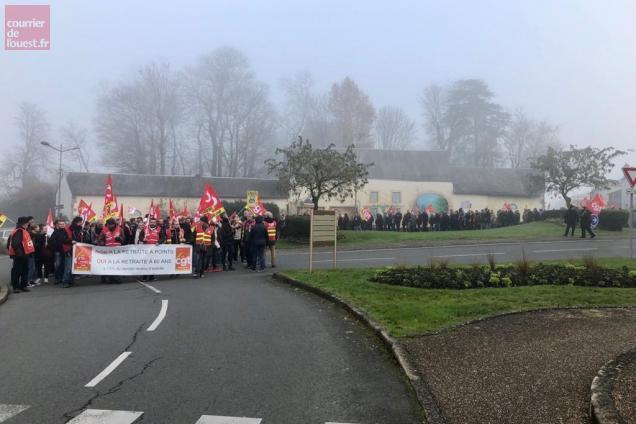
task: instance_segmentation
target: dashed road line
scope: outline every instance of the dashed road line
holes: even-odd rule
[[[147,331],[155,331],[156,329],[161,323],[165,317],[167,312],[168,303],[168,299],[163,299],[160,311],[157,317],[152,324],[148,327]]]
[[[506,253],[502,252],[495,252],[493,253],[479,253],[459,254],[445,255],[431,256],[431,258],[442,258],[461,257],[482,256],[497,255],[506,255]]]
[[[549,253],[564,252],[585,251],[595,251],[599,249],[597,248],[574,248],[572,249],[555,249],[537,250],[533,250],[532,253]]]
[[[150,285],[139,280],[137,280],[138,283],[144,286],[154,292],[158,294],[161,294],[162,292],[154,287]]]
[[[200,417],[200,419],[194,424],[260,424],[263,419],[257,418],[236,417],[218,416],[205,415]]]
[[[27,405],[5,404],[0,404],[0,423],[1,423],[19,414],[30,407]]]
[[[93,409],[87,409],[66,424],[131,424],[135,422],[143,416],[144,412],[132,411],[104,410]]]
[[[84,386],[86,387],[94,387],[98,384],[118,367],[132,352],[124,352],[115,359],[115,360],[93,379]]]

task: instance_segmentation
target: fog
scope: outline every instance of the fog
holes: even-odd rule
[[[419,99],[423,89],[433,83],[445,85],[460,79],[482,79],[494,93],[496,101],[510,111],[520,108],[535,121],[546,120],[558,127],[561,144],[608,146],[624,149],[635,147],[636,131],[633,118],[636,107],[636,55],[632,54],[636,39],[636,4],[632,1],[453,1],[236,1],[135,2],[114,0],[106,1],[51,1],[51,51],[0,51],[0,144],[7,152],[17,145],[17,132],[14,122],[18,104],[27,100],[43,108],[51,125],[50,140],[58,143],[60,128],[70,122],[89,129],[89,139],[98,147],[94,130],[96,102],[105,84],[113,84],[153,61],[167,62],[177,71],[194,64],[200,56],[223,46],[235,47],[247,57],[256,78],[269,86],[268,97],[276,109],[282,110],[285,96],[280,81],[306,69],[312,74],[317,92],[327,92],[332,84],[348,76],[366,93],[377,110],[383,106],[401,107],[415,123],[416,133],[412,148],[428,148]],[[109,169],[92,150],[91,170]],[[618,162],[636,163],[636,155],[633,151]]]

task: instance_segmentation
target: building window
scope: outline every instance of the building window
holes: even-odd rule
[[[393,205],[397,205],[402,203],[401,198],[401,192],[392,192],[391,195],[392,203]]]
[[[369,202],[373,204],[378,204],[379,194],[377,191],[371,191],[370,193],[370,197]]]

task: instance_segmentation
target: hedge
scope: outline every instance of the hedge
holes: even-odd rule
[[[295,241],[308,241],[310,232],[310,216],[287,216],[286,221],[286,226],[281,230],[280,238]]]
[[[598,228],[605,230],[614,231],[622,231],[624,227],[628,227],[628,220],[629,216],[627,210],[611,209],[606,209],[601,212],[599,216],[599,224]]]
[[[476,265],[468,267],[451,267],[443,265],[438,266],[392,267],[380,271],[370,278],[370,282],[419,288],[442,289],[466,289],[542,285],[562,285],[612,287],[636,287],[636,271],[625,267],[618,269],[611,269],[595,265],[591,266],[557,265],[538,264],[534,265],[521,263],[517,265],[500,266]]]

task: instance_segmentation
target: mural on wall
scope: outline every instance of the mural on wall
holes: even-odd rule
[[[416,205],[419,210],[424,210],[427,214],[447,212],[448,210],[448,201],[442,196],[438,194],[432,193],[419,194],[416,200]]]

